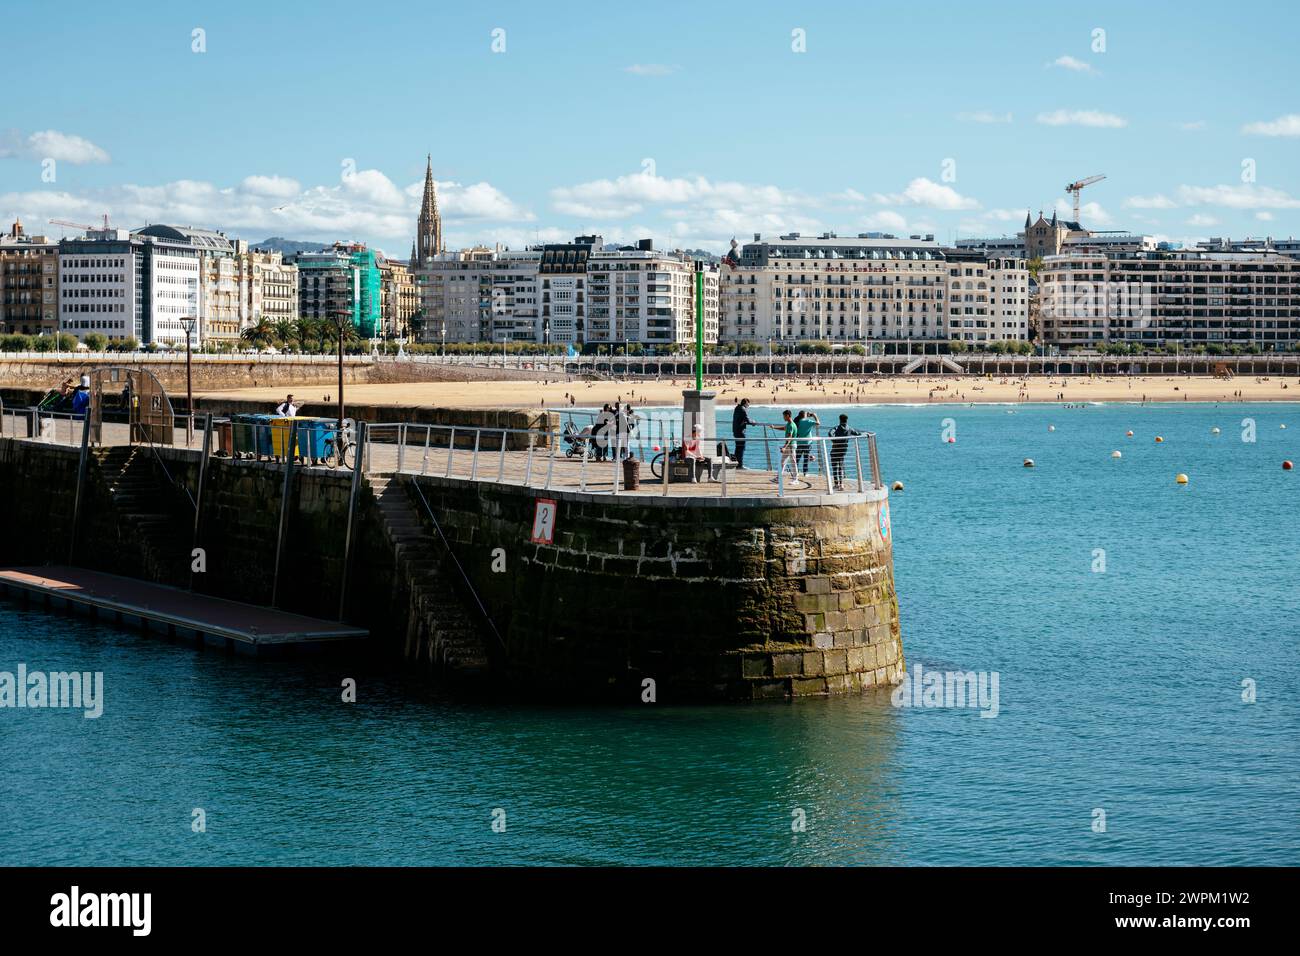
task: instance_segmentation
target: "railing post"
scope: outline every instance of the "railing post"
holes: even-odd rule
[[[669,496],[669,472],[671,459],[670,452],[670,445],[665,439],[665,430],[666,422],[660,421],[660,446],[662,450],[663,458],[662,473],[663,471],[663,497]]]
[[[285,469],[277,537],[271,606],[275,608],[278,604],[279,587],[285,539],[287,535],[289,513],[288,509],[294,461],[293,451],[296,445],[296,421],[291,420],[289,424],[288,444],[286,448]],[[362,454],[358,453],[355,457],[360,460]]]
[[[526,466],[523,485],[527,487],[531,485],[531,476],[535,436],[531,429],[528,434],[528,444]]]
[[[860,451],[861,449],[861,436],[855,436],[853,440],[854,444],[857,484],[857,492],[863,493],[863,482],[862,463]]]
[[[551,445],[551,454],[549,459],[544,489],[549,490],[551,486],[553,470],[559,445],[559,431],[552,434],[548,431],[548,440]]]
[[[398,431],[397,472],[402,472],[404,464],[405,432],[406,426],[403,422],[397,425]]]
[[[470,481],[477,481],[477,461],[480,447],[481,433],[481,429],[475,429],[475,438],[472,459]]]
[[[68,564],[74,564],[76,543],[80,520],[82,499],[88,460],[88,455],[90,428],[90,418],[88,408],[83,421],[83,434],[79,460],[71,530],[69,544],[69,553]]]
[[[504,427],[501,431],[498,475],[497,479],[497,483],[503,483],[504,475],[504,467],[506,455],[506,443],[507,433]]]
[[[834,479],[830,469],[828,442],[824,439],[818,439],[821,449],[822,464],[827,484],[828,494],[834,494]]]
[[[212,413],[207,413],[205,417],[205,427],[200,460],[195,499],[195,511],[192,538],[191,559],[190,590],[193,591],[194,575],[193,566],[194,550],[199,548],[202,508],[207,466],[211,448]]]
[[[724,445],[724,453],[721,462],[721,496],[725,498],[728,496],[727,483],[727,463],[728,459],[725,453],[725,442]]]
[[[345,532],[344,550],[339,592],[338,621],[344,620],[348,580],[353,543],[356,506],[361,480],[361,458],[360,449],[368,443],[368,435],[364,421],[357,421],[356,432],[358,447],[358,453],[354,455],[354,464],[351,482],[348,513]]]
[[[771,449],[771,442],[769,438],[762,439],[764,445],[766,464],[766,470],[770,471],[772,470]]]
[[[450,477],[452,470],[452,461],[454,452],[456,431],[456,427],[452,426],[450,431],[447,463],[444,477]]]
[[[427,473],[431,435],[431,426],[426,424],[426,439],[423,456],[421,471],[422,475]]]

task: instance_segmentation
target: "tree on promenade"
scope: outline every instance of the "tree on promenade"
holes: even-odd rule
[[[265,318],[261,318],[256,323],[241,331],[240,336],[241,340],[254,348],[261,349],[269,345],[276,335],[275,329],[271,322]]]

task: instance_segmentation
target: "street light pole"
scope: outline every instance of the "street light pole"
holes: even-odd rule
[[[343,363],[344,325],[350,318],[350,310],[335,310],[335,319],[338,333],[337,350],[338,393],[337,408],[337,421],[336,444],[340,444],[343,438],[345,405],[344,404],[344,376]]]
[[[187,438],[186,447],[190,447],[193,439],[193,424],[194,416],[192,392],[192,374],[191,355],[192,335],[197,323],[197,316],[186,316],[179,319],[186,332],[186,382],[187,404],[186,433]]]

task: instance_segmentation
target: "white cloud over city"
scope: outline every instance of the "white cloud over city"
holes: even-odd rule
[[[75,165],[109,163],[111,158],[108,151],[80,136],[51,129],[25,134],[15,128],[0,132],[0,158],[28,159],[40,162],[50,159]]]

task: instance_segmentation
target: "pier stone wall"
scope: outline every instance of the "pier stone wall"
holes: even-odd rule
[[[559,701],[590,697],[636,702],[653,686],[656,701],[777,698],[844,693],[897,683],[904,670],[886,493],[843,494],[816,503],[791,499],[690,499],[552,492],[429,476],[399,476],[398,482],[417,482],[470,583],[462,595],[467,614],[483,626],[486,641],[495,642],[477,600],[501,636],[500,673],[518,695]],[[195,578],[198,591],[252,603],[270,602],[284,471],[269,463],[211,460],[205,481],[202,535],[208,570]],[[5,502],[0,561],[12,564],[66,563],[78,461],[77,449],[0,438],[0,501]],[[282,608],[329,619],[337,613],[351,476],[319,469],[302,469],[294,480],[281,583]],[[410,602],[371,495],[360,495],[347,618],[373,632],[361,652],[401,661]],[[147,578],[138,545],[122,527],[95,460],[90,467],[77,562],[111,572]],[[193,489],[198,453],[169,448],[154,465]],[[531,542],[537,499],[554,500],[556,518],[550,543]],[[193,511],[172,501],[179,534],[187,542]]]
[[[842,693],[898,682],[904,666],[888,524],[885,492],[839,496],[836,504],[797,504],[776,500],[654,498],[545,492],[419,476],[419,485],[505,642],[511,680],[531,682],[540,695],[598,690],[631,701],[638,700],[646,679],[653,679],[657,699],[762,698]],[[552,544],[530,542],[537,498],[552,498],[558,507]]]

